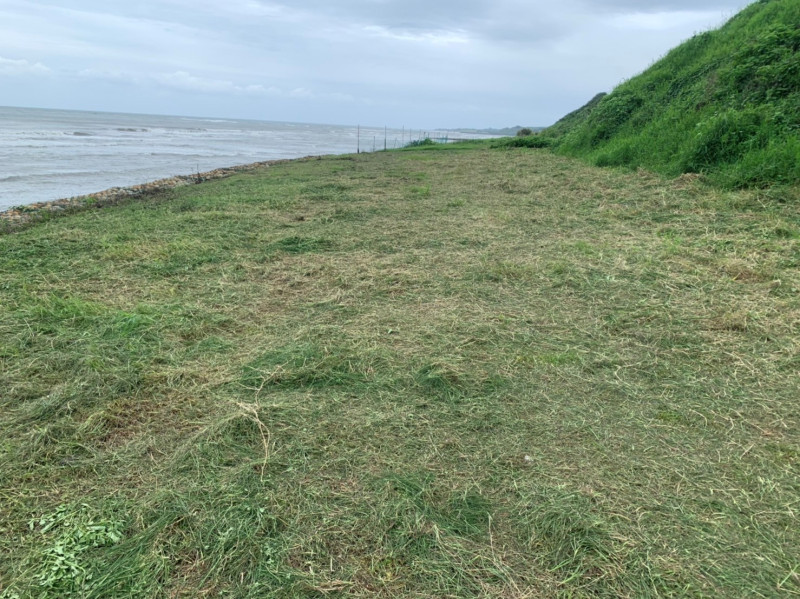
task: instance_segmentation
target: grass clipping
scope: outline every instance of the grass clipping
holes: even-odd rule
[[[800,221],[792,187],[759,192],[724,192],[687,177],[670,182],[643,171],[626,173],[597,169],[541,150],[474,143],[289,162],[143,198],[136,202],[48,220],[0,238],[0,461],[0,598],[14,597],[788,597],[800,593],[798,372],[800,368]]]

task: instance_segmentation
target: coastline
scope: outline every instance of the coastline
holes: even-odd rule
[[[13,207],[0,212],[0,232],[18,229],[25,225],[33,223],[55,215],[71,213],[89,209],[118,204],[126,200],[137,199],[170,189],[203,183],[207,181],[225,178],[240,173],[268,167],[289,162],[313,159],[321,159],[321,156],[310,155],[305,157],[276,159],[220,168],[189,175],[178,175],[131,186],[113,187],[100,191],[78,196],[34,203],[27,205]]]

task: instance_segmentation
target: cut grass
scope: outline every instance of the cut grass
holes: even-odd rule
[[[135,203],[53,219],[0,238],[0,590],[1,597],[739,597],[793,596],[800,593],[800,537],[795,519],[800,505],[800,430],[796,402],[799,393],[800,251],[798,205],[762,192],[723,192],[694,181],[604,170],[524,147],[500,152],[478,143],[294,162],[170,192]]]

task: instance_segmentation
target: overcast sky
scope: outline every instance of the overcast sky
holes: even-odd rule
[[[604,91],[643,70],[673,46],[701,31],[720,25],[750,2],[744,0],[285,0],[0,0],[0,105],[381,126],[441,128],[528,125],[547,125]]]

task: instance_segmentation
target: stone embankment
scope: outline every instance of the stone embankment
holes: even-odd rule
[[[239,173],[255,170],[290,161],[290,158],[252,163],[244,165],[222,168],[191,175],[180,175],[132,186],[116,187],[90,194],[14,207],[0,213],[0,229],[13,229],[31,222],[63,213],[117,204],[128,200],[145,197],[166,190],[223,178]],[[309,156],[304,159],[319,158]]]

